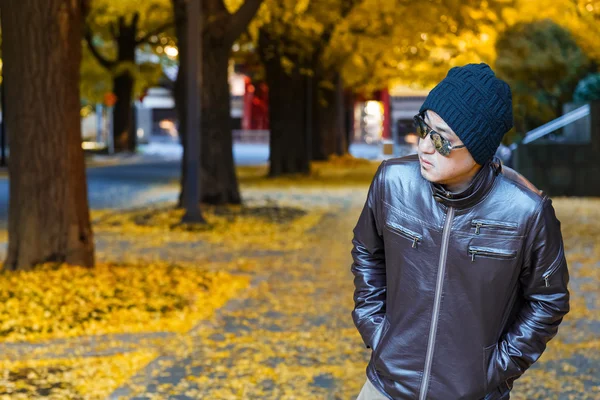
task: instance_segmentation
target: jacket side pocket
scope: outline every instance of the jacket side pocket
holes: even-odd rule
[[[490,364],[491,358],[493,354],[494,349],[497,347],[497,343],[483,348],[483,367],[482,372],[483,370],[484,387],[484,392],[486,397],[488,395],[489,387],[489,376],[488,369],[490,368]]]
[[[371,339],[372,347],[373,351],[375,352],[378,348],[381,340],[389,328],[389,322],[387,316],[384,316],[384,318],[379,327],[374,332],[372,340]]]

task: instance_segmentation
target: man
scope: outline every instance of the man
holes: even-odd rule
[[[384,399],[485,400],[508,399],[514,382],[538,359],[569,309],[568,274],[560,228],[550,199],[519,174],[501,164],[494,155],[504,134],[513,127],[511,89],[484,63],[451,68],[445,78],[429,94],[415,119],[419,140],[418,155],[387,160],[380,165],[370,186],[367,200],[354,230],[352,270],[355,284],[353,320],[365,344],[372,351],[367,370],[367,381],[359,396],[360,400]]]

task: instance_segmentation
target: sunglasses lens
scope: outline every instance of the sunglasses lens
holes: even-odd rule
[[[443,147],[442,138],[437,134],[433,134],[432,136],[432,140],[435,147],[438,151]]]
[[[435,133],[432,136],[432,140],[435,148],[440,154],[444,156],[448,156],[450,152],[449,145],[448,147],[448,142],[444,139],[443,139],[439,134]]]
[[[427,134],[427,132],[424,123],[420,118],[416,117],[415,120],[415,125],[417,133],[421,138],[425,138]]]

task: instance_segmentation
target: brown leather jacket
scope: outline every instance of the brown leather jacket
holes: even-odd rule
[[[418,158],[414,155],[382,162],[370,186],[367,200],[354,230],[352,270],[355,284],[353,320],[367,347],[373,350],[366,374],[374,385],[393,399],[478,400],[508,399],[514,381],[539,358],[569,309],[568,274],[560,228],[551,200],[519,174],[503,165],[496,157],[482,168],[465,191],[455,194],[447,193],[441,185],[431,183],[421,176]]]

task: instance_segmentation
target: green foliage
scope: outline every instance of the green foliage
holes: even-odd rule
[[[514,115],[517,132],[523,133],[555,118],[562,114],[562,105],[571,100],[574,89],[581,77],[589,71],[590,63],[587,57],[567,30],[550,20],[542,20],[529,23],[518,23],[506,30],[496,42],[497,57],[495,67],[499,77],[505,80],[510,84],[513,94]]]
[[[577,85],[573,96],[573,100],[580,103],[600,100],[600,73],[594,73],[587,76],[580,81]]]

